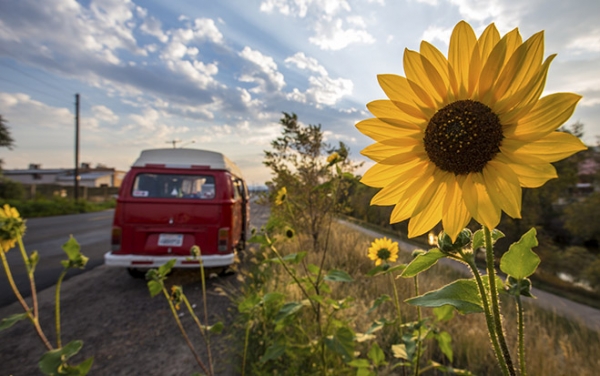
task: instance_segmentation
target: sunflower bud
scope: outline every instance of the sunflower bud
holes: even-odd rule
[[[26,229],[25,222],[20,216],[16,208],[12,207],[6,204],[0,209],[0,247],[2,252],[7,252],[14,247],[18,239],[24,235]]]
[[[197,245],[193,245],[190,250],[190,254],[195,258],[196,258],[200,257],[201,251],[199,246]]]
[[[472,236],[472,232],[468,228],[464,228],[459,234],[455,242],[453,242],[450,236],[443,231],[439,233],[438,240],[438,247],[442,252],[447,253],[453,253],[467,246],[471,242]]]

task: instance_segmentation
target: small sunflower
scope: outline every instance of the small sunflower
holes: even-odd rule
[[[362,182],[372,187],[383,188],[372,198],[371,205],[395,205],[390,218],[390,224],[409,219],[409,238],[426,233],[442,220],[444,230],[454,240],[472,218],[491,229],[498,225],[502,211],[514,218],[521,218],[522,188],[537,188],[556,176],[556,169],[550,164],[587,148],[578,138],[570,134],[556,131],[571,115],[581,97],[571,93],[559,93],[541,97],[552,55],[543,60],[544,49],[543,32],[537,33],[523,43],[518,28],[501,37],[494,24],[489,25],[478,39],[470,25],[463,21],[454,28],[449,45],[448,58],[428,42],[422,41],[419,52],[404,50],[405,77],[387,74],[378,76],[379,83],[389,99],[371,102],[367,106],[375,118],[364,120],[355,125],[361,132],[377,141],[361,152],[377,163],[363,175]]]
[[[327,162],[329,166],[331,166],[336,163],[339,162],[340,158],[339,154],[336,152],[334,152],[327,157]]]
[[[183,301],[183,293],[182,288],[181,286],[177,286],[173,285],[175,286],[171,286],[171,290],[170,299],[173,303],[176,309],[176,310],[180,310],[180,306]]]
[[[369,259],[375,261],[375,265],[377,266],[383,263],[395,262],[397,260],[399,251],[398,247],[398,243],[385,237],[383,238],[375,239],[368,250],[368,255]]]
[[[286,187],[282,187],[277,193],[275,201],[275,205],[279,206],[280,205],[281,205],[286,201],[287,197],[287,191]]]
[[[23,236],[26,230],[25,221],[20,216],[16,208],[12,207],[6,204],[0,209],[0,251],[7,252],[14,247],[19,237]]]

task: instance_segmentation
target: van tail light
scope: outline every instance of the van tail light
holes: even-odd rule
[[[122,233],[122,229],[119,227],[114,227],[112,228],[111,239],[111,248],[112,252],[121,250]]]
[[[220,252],[224,252],[228,251],[229,241],[229,237],[230,229],[228,228],[220,228],[218,232],[218,251]]]

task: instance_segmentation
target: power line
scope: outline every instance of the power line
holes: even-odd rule
[[[63,94],[70,95],[72,94],[66,92],[61,88],[53,84],[47,82],[26,72],[15,67],[1,60],[0,59],[0,63],[6,67],[7,67],[24,75],[30,78],[35,80],[63,93]]]
[[[34,91],[46,96],[47,96],[55,100],[57,98],[56,94],[52,94],[42,90],[25,85],[21,83],[18,83],[2,77],[0,77],[0,80],[3,81],[7,82],[16,86],[24,88],[28,90]]]

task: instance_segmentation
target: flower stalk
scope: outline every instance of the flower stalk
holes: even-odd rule
[[[496,285],[496,277],[494,259],[493,246],[491,233],[488,227],[483,225],[485,238],[486,260],[486,264],[488,276],[492,310],[496,334],[510,375],[512,376],[516,375],[509,350],[504,335],[502,321],[502,317],[500,311],[500,307]]]

